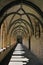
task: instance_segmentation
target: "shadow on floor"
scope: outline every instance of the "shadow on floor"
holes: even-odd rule
[[[25,52],[24,56],[28,58],[29,58],[29,62],[25,65],[43,65],[42,63],[31,51],[24,46],[22,44],[22,46],[25,51]]]
[[[0,63],[0,65],[8,65],[9,62],[11,58],[13,52],[16,47],[17,43],[10,51],[7,55]]]
[[[25,65],[43,65],[37,57],[30,51],[24,46],[21,44],[23,49],[24,49],[25,53],[24,52],[23,56],[28,58],[29,60],[29,62]],[[2,61],[1,63],[0,61],[0,65],[8,65],[8,64],[10,60],[14,50],[16,47],[16,45],[7,55]]]

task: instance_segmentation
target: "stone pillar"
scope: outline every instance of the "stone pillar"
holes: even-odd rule
[[[9,34],[7,37],[7,46],[10,46],[11,44],[11,36]]]
[[[6,31],[4,31],[3,36],[3,44],[6,49],[7,46],[7,38]]]
[[[2,23],[1,30],[1,48],[3,48],[3,25]]]
[[[0,50],[2,47],[2,42],[1,37],[2,39],[1,34],[1,28],[0,30]]]
[[[3,47],[6,47],[6,32],[4,27],[3,30]]]
[[[29,50],[31,50],[31,37],[29,35]]]
[[[2,36],[2,44],[3,48],[6,48],[7,46],[7,42],[6,44],[7,38],[5,27],[5,24],[3,24],[2,27],[2,34],[1,32]]]

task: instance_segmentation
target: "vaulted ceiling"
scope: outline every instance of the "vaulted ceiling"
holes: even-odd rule
[[[38,34],[38,36],[40,36],[40,32],[42,27],[43,28],[43,20],[42,20],[42,17],[43,17],[42,12],[43,11],[42,5],[41,4],[43,0],[40,1],[40,0],[30,0],[29,2],[28,0],[16,0],[14,1],[14,0],[1,0],[0,3],[1,6],[0,6],[0,9],[1,11],[0,11],[0,28],[1,28],[1,26],[3,23],[6,24],[7,23],[6,27],[7,26],[7,32],[8,34],[10,33],[11,35],[12,33],[15,34],[14,32],[17,32],[16,35],[18,34],[19,31],[19,36],[21,34],[22,35],[22,32],[23,32],[23,34],[26,34],[27,35],[28,34],[28,37],[29,35],[37,35]],[[4,5],[9,4],[7,6]],[[12,2],[13,1],[13,2]],[[11,3],[10,2],[11,2]],[[10,3],[10,4],[9,3]],[[34,5],[35,4],[35,5]],[[40,6],[39,5],[40,5]],[[5,7],[4,7],[5,6]],[[38,7],[37,6],[38,6]],[[3,8],[4,7],[4,8]],[[3,9],[2,8],[3,8]],[[2,10],[1,9],[2,9]],[[24,33],[25,32],[25,33]]]
[[[27,0],[30,1],[35,4],[43,11],[43,0]],[[1,9],[7,4],[12,1],[15,1],[13,0],[0,0],[0,9]]]

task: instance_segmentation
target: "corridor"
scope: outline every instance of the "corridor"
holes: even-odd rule
[[[43,65],[43,0],[0,0],[0,65]]]

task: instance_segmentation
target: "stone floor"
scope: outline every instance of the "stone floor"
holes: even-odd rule
[[[4,65],[2,64],[7,65],[43,65],[35,55],[31,52],[24,46],[22,44],[18,43],[15,49],[13,48],[6,57],[0,64],[0,65]]]
[[[23,49],[21,44],[19,42],[15,49],[15,51],[14,51],[12,56],[8,65],[21,65],[26,64],[24,65],[28,64],[26,63],[29,62],[29,59],[22,55],[26,53],[25,52]]]

